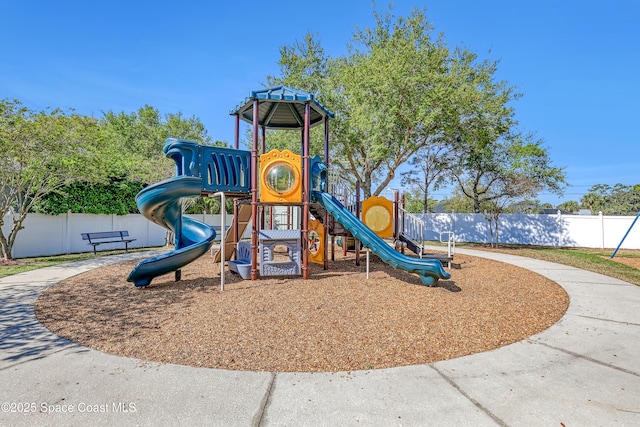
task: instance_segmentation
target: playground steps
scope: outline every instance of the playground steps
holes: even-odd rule
[[[435,259],[439,261],[444,265],[445,261],[451,268],[451,262],[453,259],[453,255],[432,253],[426,253],[423,244],[412,239],[402,232],[399,237],[399,240],[405,244],[407,248],[416,254],[421,256],[421,258],[431,259]]]
[[[328,216],[328,224],[324,224],[326,210],[321,204],[317,203],[311,203],[309,206],[309,210],[311,214],[328,228],[328,234],[335,236],[351,236],[351,234],[340,222],[336,221],[334,217],[330,213]]]
[[[251,221],[252,213],[251,205],[247,204],[239,204],[237,216],[234,218],[234,222],[237,222],[238,226],[238,235],[241,237],[245,232],[248,225]],[[225,247],[225,256],[226,262],[230,260],[235,250],[234,243],[233,223],[230,228],[227,230],[224,241]],[[221,261],[221,251],[219,250],[214,253],[213,258],[214,263],[217,263]]]
[[[399,238],[401,242],[405,243],[407,248],[416,254],[420,255],[423,251],[423,247],[424,247],[423,243],[411,238],[405,233],[400,233]]]

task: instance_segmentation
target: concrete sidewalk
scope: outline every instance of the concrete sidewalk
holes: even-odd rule
[[[69,342],[51,333],[36,320],[32,305],[41,291],[64,278],[114,262],[153,255],[148,252],[121,255],[43,269],[0,279],[0,426],[9,425],[109,425],[332,426],[422,426],[426,425],[521,426],[581,426],[640,425],[640,287],[601,275],[553,263],[500,254],[458,249],[458,253],[489,258],[531,269],[559,283],[570,294],[571,304],[565,316],[553,327],[526,340],[496,350],[432,364],[380,370],[333,373],[270,373],[230,371],[161,364],[110,355]]]

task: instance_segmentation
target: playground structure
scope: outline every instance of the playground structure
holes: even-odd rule
[[[216,234],[211,226],[182,216],[181,198],[222,194],[234,198],[234,222],[221,240],[222,250],[215,254],[214,260],[222,262],[222,270],[238,246],[245,228],[251,224],[251,243],[242,245],[230,270],[242,271],[242,277],[256,280],[259,276],[280,275],[300,275],[307,280],[309,273],[308,262],[322,263],[328,269],[328,237],[337,235],[352,236],[390,265],[418,275],[425,285],[435,285],[438,280],[450,278],[439,260],[410,257],[396,251],[383,238],[392,237],[393,207],[383,200],[373,200],[363,203],[363,221],[359,217],[359,203],[355,214],[328,191],[327,167],[329,163],[329,120],[334,115],[314,99],[313,95],[281,86],[254,92],[244,102],[230,113],[236,118],[234,149],[199,145],[195,142],[169,139],[162,151],[176,163],[176,176],[143,189],[136,198],[140,212],[151,221],[174,232],[175,251],[141,261],[130,273],[128,279],[138,287],[149,285],[154,277],[174,271],[176,280],[180,280],[180,269],[210,250]],[[266,129],[301,130],[301,156],[286,150],[265,152]],[[272,222],[273,208],[279,206],[299,208],[298,229],[272,230],[265,226],[263,213],[269,209]],[[310,128],[317,125],[324,125],[324,160],[318,156],[310,157]],[[253,142],[251,151],[239,150],[239,129],[240,119],[253,126]],[[277,246],[286,248],[284,259],[276,259]]]

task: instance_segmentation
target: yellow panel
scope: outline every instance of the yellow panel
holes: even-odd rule
[[[317,220],[318,219],[309,220],[309,238],[308,236],[309,244],[309,261],[319,264],[324,264],[324,225]]]
[[[302,193],[301,156],[293,153],[288,150],[281,151],[277,150],[273,150],[268,153],[260,155],[260,201],[266,203],[302,203]]]
[[[393,202],[383,197],[372,196],[362,202],[362,216],[364,224],[377,234],[380,238],[389,238],[393,237]]]

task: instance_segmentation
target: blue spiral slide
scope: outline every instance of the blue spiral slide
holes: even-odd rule
[[[163,149],[165,155],[176,163],[176,176],[147,187],[140,191],[136,197],[136,202],[141,213],[151,221],[174,232],[175,251],[141,261],[130,273],[127,280],[137,287],[149,285],[154,277],[177,270],[193,261],[207,252],[213,244],[216,234],[213,228],[206,224],[183,216],[181,199],[191,197],[197,197],[203,194],[221,192],[242,195],[250,193],[249,179],[250,173],[250,152],[211,146],[202,146],[192,141],[169,138]]]
[[[431,286],[436,285],[439,279],[449,279],[451,276],[444,269],[440,261],[431,259],[421,259],[407,256],[396,251],[386,242],[382,239],[356,217],[353,213],[346,208],[334,197],[328,193],[320,191],[313,191],[313,200],[319,203],[330,213],[347,229],[368,248],[385,262],[391,265],[395,268],[418,274],[423,284]]]
[[[134,283],[137,287],[149,285],[152,279],[160,275],[175,271],[188,264],[207,252],[212,245],[216,234],[213,228],[208,225],[187,217],[182,216],[180,199],[186,197],[192,197],[201,195],[202,180],[198,177],[178,176],[144,188],[137,196],[136,199],[140,212],[151,221],[174,232],[176,249],[168,253],[141,261],[130,273],[127,280]]]

